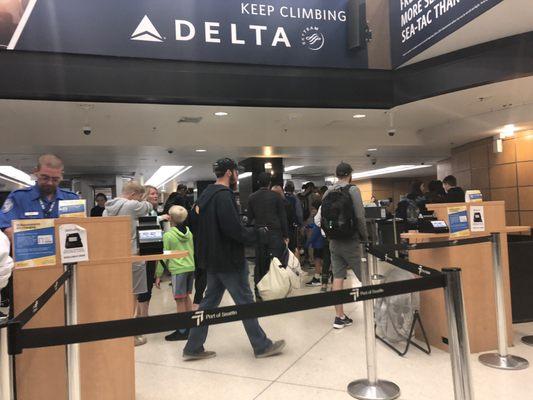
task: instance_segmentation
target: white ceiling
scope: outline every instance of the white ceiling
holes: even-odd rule
[[[468,47],[498,39],[526,32],[533,31],[533,0],[503,0],[503,1],[483,14],[448,36],[409,61],[405,65],[411,64]]]
[[[449,156],[450,148],[491,135],[508,122],[525,129],[533,126],[533,76],[462,91],[401,106],[392,110],[397,134],[393,137],[388,136],[389,122],[388,112],[377,110],[303,109],[124,104],[0,100],[0,164],[12,165],[30,173],[39,154],[52,151],[64,158],[68,175],[103,174],[142,174],[147,178],[161,165],[193,165],[180,179],[186,182],[212,178],[211,163],[218,158],[228,156],[241,160],[249,157],[265,155],[265,146],[271,146],[272,155],[284,157],[286,166],[303,164],[307,167],[293,173],[311,176],[331,174],[339,160],[348,161],[359,171],[399,164],[435,163]],[[203,118],[199,124],[178,124],[178,119],[185,116]],[[370,157],[366,156],[368,148],[378,148],[376,165],[372,166]],[[89,136],[82,134],[82,127],[89,124],[94,132]],[[214,112],[222,110],[229,112],[228,117],[215,117]],[[353,114],[367,114],[365,119],[353,119]],[[435,168],[421,170],[427,174],[435,173]],[[199,148],[208,149],[206,153],[194,152]]]

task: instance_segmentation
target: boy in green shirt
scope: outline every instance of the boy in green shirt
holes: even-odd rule
[[[181,251],[187,251],[188,255],[183,258],[172,259],[168,260],[168,269],[171,274],[173,296],[176,302],[178,313],[192,311],[192,304],[190,296],[193,285],[195,265],[194,260],[194,253],[193,236],[189,228],[184,225],[188,215],[187,210],[180,206],[172,206],[169,211],[170,219],[172,228],[163,235],[164,250]],[[180,329],[165,337],[166,341],[186,340],[188,336],[188,329]],[[159,263],[156,270],[156,279],[155,284],[157,288],[160,288],[160,283],[164,270],[163,266]]]

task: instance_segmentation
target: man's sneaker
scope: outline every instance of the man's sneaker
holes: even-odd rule
[[[188,338],[189,330],[186,330],[186,332],[182,333],[178,330],[176,330],[176,331],[166,336],[165,335],[165,340],[168,341],[174,341],[187,340]]]
[[[351,326],[353,324],[353,320],[348,317],[345,314],[343,318],[336,317],[333,326],[333,328],[338,329],[342,329],[347,326]]]
[[[216,352],[212,351],[204,351],[206,350],[196,353],[188,353],[184,351],[183,352],[183,357],[184,361],[188,361],[201,360],[208,359],[216,357]]]
[[[256,358],[264,358],[273,356],[281,353],[287,343],[283,340],[279,340],[279,341],[274,342],[263,352],[255,355]]]
[[[321,280],[319,278],[313,277],[312,280],[306,283],[306,286],[310,287],[314,287],[322,285],[321,284]]]
[[[145,336],[141,335],[134,337],[134,344],[137,348],[137,346],[141,346],[147,343],[147,340]]]

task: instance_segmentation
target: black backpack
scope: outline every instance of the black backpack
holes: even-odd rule
[[[349,239],[353,238],[357,231],[356,219],[351,196],[349,192],[352,185],[348,185],[334,190],[327,194],[322,203],[321,214],[321,227],[324,231],[328,239]]]

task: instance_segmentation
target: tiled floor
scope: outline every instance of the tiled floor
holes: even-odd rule
[[[150,335],[148,344],[136,349],[136,380],[137,400],[193,399],[242,400],[322,399],[326,400],[351,399],[345,390],[350,381],[366,377],[362,303],[346,306],[346,313],[354,319],[354,325],[338,332],[332,329],[333,308],[327,308],[264,318],[260,322],[271,339],[284,338],[287,342],[286,351],[280,356],[259,360],[255,359],[241,323],[222,324],[211,327],[206,345],[207,349],[217,351],[217,358],[203,361],[185,362],[180,357],[185,342],[165,342],[164,334]],[[378,373],[381,378],[391,380],[400,386],[403,400],[453,400],[450,359],[448,354],[434,348],[430,357],[412,348],[406,357],[401,358],[378,343]],[[472,355],[472,364],[475,398],[479,400],[522,399],[533,399],[533,366],[523,371],[503,371],[487,368],[478,363],[476,355]],[[171,313],[175,308],[168,285],[164,284],[161,290],[155,289],[150,312],[154,314]],[[533,324],[515,325],[515,346],[511,352],[533,361],[533,348],[520,343],[519,338],[524,334],[533,334]],[[300,294],[313,293],[319,289],[300,289]],[[227,295],[222,305],[233,304]]]

